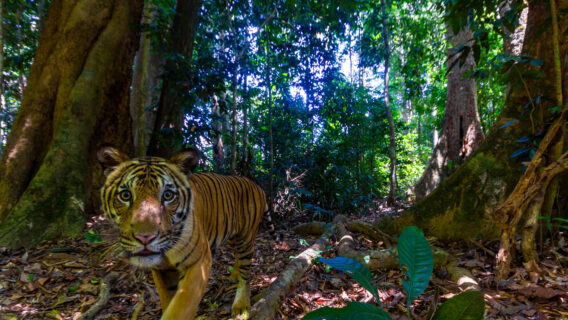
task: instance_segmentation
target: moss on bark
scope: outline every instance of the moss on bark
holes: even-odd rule
[[[552,121],[553,116],[550,112],[555,97],[554,59],[552,45],[552,31],[543,28],[550,17],[550,11],[546,3],[530,2],[523,54],[533,59],[541,59],[543,63],[542,67],[536,67],[527,62],[523,65],[513,67],[510,71],[511,89],[499,120],[477,152],[439,187],[396,220],[384,227],[391,233],[399,233],[405,226],[416,225],[429,234],[444,240],[454,240],[482,236],[486,238],[496,238],[499,232],[494,222],[493,213],[512,191],[521,175],[523,168],[521,161],[522,157],[510,157],[515,151],[527,145],[517,142],[520,138],[534,135],[545,131]],[[562,14],[559,18],[559,28],[564,31],[568,26],[568,16]],[[563,91],[568,92],[568,73],[563,74]],[[568,37],[563,34],[559,40],[561,48],[568,45]],[[561,2],[558,11],[568,8],[568,2]]]
[[[26,121],[21,121],[13,133],[11,149],[4,153],[13,155],[2,159],[10,164],[0,182],[0,187],[5,188],[17,179],[18,187],[25,189],[5,212],[7,217],[0,226],[0,245],[15,247],[35,245],[45,240],[60,236],[75,236],[84,228],[85,210],[96,205],[94,192],[101,183],[101,174],[95,159],[95,150],[104,140],[118,143],[129,152],[132,148],[128,98],[132,61],[138,36],[137,29],[141,11],[142,1],[111,1],[103,2],[84,0],[72,4],[62,1],[53,3],[49,13],[46,29],[52,31],[42,36],[34,65],[51,66],[47,73],[40,67],[32,68],[31,79],[37,78],[39,82],[31,82],[26,89],[30,97],[42,102],[40,110],[23,106],[17,119],[27,119],[33,111],[42,113],[43,117],[33,124],[36,133],[46,127],[50,127],[50,132],[43,132],[42,143],[42,152],[37,155],[32,167],[14,172],[9,169],[18,166],[20,158],[26,154],[18,153],[19,142],[31,141],[30,145],[38,145],[37,137],[26,134]],[[57,81],[43,82],[38,72],[47,79],[57,77]],[[69,54],[69,46],[83,49]],[[53,41],[57,38],[56,45],[42,45]],[[49,97],[43,102],[41,92]],[[30,166],[29,161],[22,161],[23,166]],[[34,153],[27,144],[27,153]],[[66,56],[68,60],[60,61],[61,56]],[[40,92],[35,91],[37,85],[41,88]]]

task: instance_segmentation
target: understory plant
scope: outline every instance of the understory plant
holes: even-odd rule
[[[409,320],[411,318],[410,309],[412,301],[422,294],[427,287],[433,270],[434,261],[431,248],[420,229],[414,226],[409,226],[403,230],[398,240],[398,259],[400,268],[405,276],[402,283],[406,296],[406,306]],[[364,265],[357,261],[343,257],[338,257],[331,259],[320,259],[318,260],[349,275],[374,296],[378,307],[371,304],[359,302],[348,302],[347,306],[340,308],[323,307],[307,314],[302,318],[305,320],[325,319],[329,320],[338,319],[391,319],[390,315],[382,309],[378,292],[378,288],[372,285],[372,274]],[[468,291],[451,298],[441,305],[432,318],[438,320],[446,319],[459,320],[471,319],[472,320],[483,319],[485,306],[484,300],[480,291]]]

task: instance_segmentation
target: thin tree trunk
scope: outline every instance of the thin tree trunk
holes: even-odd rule
[[[0,244],[13,247],[30,246],[54,237],[80,234],[84,227],[84,211],[94,210],[100,197],[98,190],[103,181],[100,167],[94,156],[98,147],[105,141],[119,145],[129,153],[132,148],[128,103],[132,61],[138,41],[138,29],[143,1],[70,1],[55,0],[51,4],[47,20],[30,73],[29,82],[19,111],[11,131],[0,166]]]
[[[390,105],[389,90],[389,78],[390,58],[389,39],[387,23],[386,8],[387,5],[386,0],[382,0],[382,15],[383,13],[382,21],[383,41],[385,49],[384,65],[385,69],[384,74],[384,98],[387,118],[389,126],[389,148],[390,170],[390,182],[389,193],[387,203],[393,205],[397,187],[396,168],[396,150],[395,133],[394,122]]]
[[[244,176],[248,176],[249,172],[249,162],[250,160],[248,156],[248,100],[247,81],[248,79],[245,72],[244,74],[244,85],[243,89],[244,93],[243,114],[243,156],[243,161],[244,165],[242,169]]]
[[[41,35],[42,32],[44,27],[45,21],[45,0],[39,0],[38,3],[38,20],[39,18],[38,25],[38,30]]]
[[[18,85],[18,91],[20,102],[23,100],[23,94],[25,86],[24,81],[24,74],[25,74],[22,56],[22,49],[23,45],[22,30],[23,26],[21,21],[22,11],[21,5],[18,5],[16,12],[15,18],[17,27],[17,36],[18,40],[17,49],[17,53],[19,61]]]
[[[3,27],[4,7],[4,0],[0,0],[0,157],[3,151],[4,143],[5,132],[4,125],[4,104],[5,100],[4,95],[4,80],[3,76],[4,66],[4,48],[3,43],[4,31]]]
[[[232,128],[231,134],[232,138],[231,147],[231,164],[230,168],[231,174],[236,174],[237,145],[237,89],[238,85],[237,80],[237,73],[236,75],[237,69],[236,64],[233,73],[232,88],[233,98],[231,120],[231,130]]]
[[[271,76],[270,51],[268,47],[270,43],[270,34],[266,31],[267,38],[265,50],[266,60],[266,73],[268,113],[267,118],[268,116],[269,143],[270,152],[269,157],[269,187],[268,202],[270,213],[272,213],[274,209],[273,207],[274,189],[273,183],[274,161],[274,147],[273,142],[272,119],[272,90]]]
[[[447,97],[443,124],[441,132],[425,171],[419,180],[413,188],[413,192],[417,200],[422,199],[437,187],[453,172],[457,165],[461,163],[473,153],[484,138],[483,132],[478,115],[476,99],[476,85],[474,80],[465,76],[465,72],[474,68],[475,63],[471,53],[466,57],[464,65],[454,64],[460,55],[456,54],[455,49],[464,45],[468,45],[473,36],[470,30],[466,28],[454,36],[453,32],[448,24],[448,38],[453,47],[448,52],[448,68],[453,67],[448,74]]]
[[[222,124],[223,120],[220,109],[221,109],[220,102],[216,94],[212,94],[212,114],[214,118],[212,126],[215,133],[215,137],[212,146],[213,156],[215,171],[219,172],[223,169],[224,165],[224,150],[222,128]]]
[[[156,117],[156,121],[150,142],[148,154],[168,158],[183,148],[183,137],[182,133],[183,119],[185,112],[182,107],[184,99],[184,86],[180,86],[179,83],[188,80],[183,77],[184,71],[184,61],[168,60],[165,66],[167,76],[164,81],[161,93]],[[173,23],[171,38],[171,53],[183,56],[186,62],[191,61],[193,51],[194,39],[196,31],[198,14],[201,4],[201,0],[177,0],[176,13]]]

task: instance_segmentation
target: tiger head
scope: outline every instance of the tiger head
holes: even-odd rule
[[[105,216],[119,226],[119,241],[129,259],[132,264],[143,267],[157,267],[164,263],[168,263],[167,252],[182,242],[187,241],[184,236],[192,233],[192,225],[193,200],[187,177],[195,167],[199,160],[198,152],[192,149],[181,152],[168,160],[155,157],[144,157],[131,159],[126,155],[110,145],[105,145],[97,152],[97,157],[103,168],[107,179],[101,190],[102,206]]]

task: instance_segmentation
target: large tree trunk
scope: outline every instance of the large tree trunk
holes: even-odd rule
[[[138,39],[138,29],[143,1],[105,1],[83,0],[79,1],[55,1],[51,4],[44,30],[41,36],[22,104],[3,153],[0,168],[0,244],[10,246],[30,246],[57,236],[76,235],[84,228],[84,210],[92,210],[99,196],[96,188],[102,184],[102,175],[94,156],[99,145],[106,141],[115,143],[128,151],[132,150],[130,122],[128,103],[132,61]]]
[[[539,68],[527,63],[513,67],[512,71],[520,76],[515,78],[500,118],[490,132],[487,138],[471,158],[434,191],[393,223],[389,231],[397,233],[408,225],[416,225],[432,235],[445,240],[469,238],[481,235],[488,238],[497,238],[500,233],[493,221],[493,212],[499,204],[503,203],[516,185],[523,170],[522,157],[511,157],[512,153],[529,144],[516,142],[521,138],[534,135],[540,131],[545,131],[552,120],[550,109],[554,104],[556,82],[554,75],[554,62],[552,34],[551,30],[541,30],[542,26],[550,18],[549,4],[530,2],[526,33],[522,53],[536,59],[542,59],[545,63]],[[568,15],[559,15],[559,30],[565,30],[568,26]],[[562,78],[564,96],[568,90],[568,74],[564,73]],[[560,33],[560,48],[566,48],[568,41],[564,33]],[[543,77],[532,77],[524,71],[542,71]],[[568,3],[564,2],[558,4],[558,13],[568,8]]]
[[[456,48],[466,45],[471,45],[472,33],[468,28],[462,30],[455,35],[448,24],[448,39],[452,46],[448,51],[448,70],[453,65],[448,74],[446,106],[442,130],[426,169],[412,191],[418,201],[430,193],[448,177],[455,167],[472,154],[483,139],[483,132],[478,115],[476,99],[477,95],[475,81],[471,78],[465,76],[465,72],[474,69],[475,63],[472,53],[467,56],[463,64],[454,64],[461,54],[456,54]]]
[[[148,109],[152,104],[154,95],[158,93],[156,89],[159,84],[159,77],[162,72],[163,59],[160,55],[153,53],[153,47],[151,39],[148,34],[143,33],[140,37],[140,48],[136,54],[134,71],[131,94],[130,109],[132,117],[133,134],[135,153],[138,156],[145,156],[147,151],[155,121],[155,112]],[[145,6],[142,23],[147,26],[155,20],[155,6],[153,1],[148,1]]]
[[[183,138],[182,131],[184,110],[183,106],[185,87],[178,84],[188,81],[184,75],[186,74],[185,67],[191,60],[197,24],[198,13],[201,4],[201,0],[178,0],[171,35],[171,53],[184,58],[167,59],[165,66],[165,72],[167,76],[164,81],[157,111],[155,124],[149,147],[148,154],[168,158],[183,148]]]

